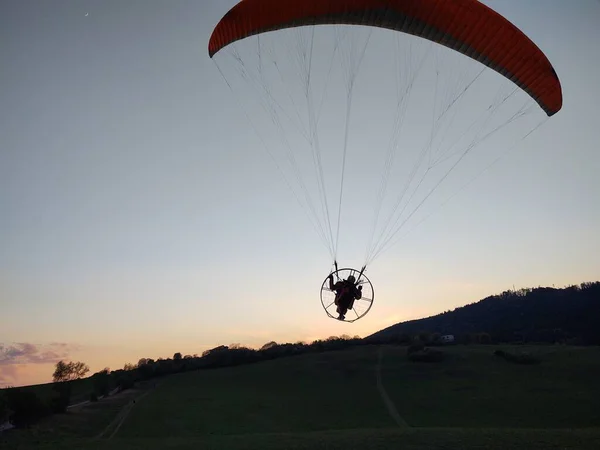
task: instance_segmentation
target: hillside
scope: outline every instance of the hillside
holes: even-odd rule
[[[312,342],[280,343],[268,342],[259,349],[253,349],[234,344],[230,346],[222,345],[206,351],[200,356],[175,353],[172,358],[142,358],[135,364],[126,364],[124,368],[112,371],[105,369],[85,379],[71,382],[63,389],[63,384],[49,384],[0,390],[0,425],[8,418],[16,427],[26,427],[54,414],[66,412],[68,406],[87,400],[95,401],[111,392],[121,392],[169,375],[202,370],[246,365],[283,358],[298,361],[295,357],[324,354],[330,359],[332,351],[367,348],[380,343],[406,343],[418,336],[427,344],[440,343],[439,335],[452,334],[458,343],[562,343],[580,345],[600,345],[600,281],[563,288],[537,288],[508,291],[433,317],[396,324],[365,338],[342,335]]]
[[[477,302],[426,318],[398,323],[373,334],[364,339],[371,341],[401,340],[410,335],[426,333],[454,334],[459,342],[471,342],[477,334],[486,333],[493,342],[563,342],[579,344],[600,344],[600,281],[561,288],[542,287],[508,291],[485,298]]]
[[[600,387],[596,375],[600,367],[596,348],[568,346],[482,346],[454,346],[443,349],[444,360],[423,364],[408,359],[405,346],[362,345],[335,351],[309,353],[250,364],[173,374],[138,383],[132,388],[98,402],[91,402],[67,413],[49,416],[35,424],[0,435],[0,448],[10,450],[32,448],[53,449],[190,449],[205,448],[235,450],[324,449],[382,449],[399,448],[417,450],[448,448],[502,450],[511,448],[520,450],[599,449]],[[513,364],[493,354],[498,348],[507,351],[526,351],[539,359],[539,364],[527,365]]]

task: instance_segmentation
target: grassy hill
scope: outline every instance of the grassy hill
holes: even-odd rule
[[[314,354],[307,354],[239,366],[195,371],[167,376],[114,397],[63,415],[49,417],[30,430],[15,430],[0,439],[1,448],[78,448],[85,449],[222,448],[226,449],[399,448],[419,449],[444,448],[531,449],[600,448],[600,387],[597,382],[600,366],[597,347],[531,346],[525,349],[541,359],[538,365],[517,365],[493,355],[499,349],[515,351],[509,346],[457,346],[444,349],[446,358],[436,363],[415,363],[406,358],[406,347],[373,345]],[[403,421],[396,421],[383,397],[388,398]]]
[[[383,341],[425,332],[430,333],[453,334],[462,342],[468,342],[473,334],[486,333],[496,342],[544,342],[549,343],[560,342],[600,345],[600,281],[562,288],[544,287],[506,291],[498,295],[493,295],[474,303],[427,318],[399,323],[386,328],[367,337],[368,340]]]
[[[91,390],[119,388],[119,394],[70,409],[66,413],[37,417],[29,426],[0,435],[0,448],[23,448],[225,448],[230,449],[253,448],[412,448],[482,448],[493,449],[600,448],[600,400],[598,348],[591,345],[600,343],[600,281],[561,289],[543,288],[508,291],[430,318],[397,324],[366,338],[334,337],[309,343],[279,344],[272,341],[258,350],[237,346],[219,346],[198,356],[175,354],[172,359],[143,359],[123,369],[72,382],[71,404],[90,398]],[[421,335],[419,343],[436,343],[435,334],[455,334],[461,343],[483,342],[492,343],[519,342],[519,345],[457,345],[443,348],[441,356],[421,351],[410,356],[428,357],[430,362],[416,362],[407,357],[407,346],[394,345]],[[0,392],[28,392],[41,401],[28,404],[33,417],[38,405],[47,405],[54,393],[51,383]],[[528,342],[587,344],[587,346],[565,345],[522,345]]]

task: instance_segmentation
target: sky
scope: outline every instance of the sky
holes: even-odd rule
[[[296,342],[343,334],[365,336],[397,322],[433,315],[515,287],[562,286],[600,279],[599,139],[600,67],[600,3],[594,0],[490,0],[485,2],[525,32],[547,55],[562,80],[564,108],[470,184],[447,202],[426,220],[367,267],[376,295],[371,312],[351,325],[327,318],[319,299],[319,288],[332,266],[331,257],[266,152],[231,90],[206,50],[214,26],[236,2],[231,0],[173,1],[142,0],[68,1],[7,0],[0,3],[0,387],[50,382],[54,364],[60,359],[86,361],[92,373],[106,367],[118,369],[141,358],[171,357],[175,352],[191,355],[222,344],[240,343],[256,348],[269,341]],[[366,197],[345,210],[338,256],[341,266],[360,266],[372,208]],[[348,186],[364,193],[378,187],[381,175],[368,164],[376,160],[351,148],[350,172]],[[362,118],[365,129],[354,141],[368,147],[370,121]],[[357,111],[373,113],[366,97],[357,96]],[[424,104],[415,106],[413,118],[431,108]],[[333,99],[326,104],[345,112]],[[368,55],[385,59],[375,48]]]

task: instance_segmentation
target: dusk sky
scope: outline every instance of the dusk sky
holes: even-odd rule
[[[118,369],[141,358],[172,357],[173,353],[193,354],[221,344],[239,343],[256,348],[269,341],[296,342],[343,334],[364,336],[398,322],[439,313],[514,287],[561,286],[600,279],[600,147],[600,84],[600,2],[593,0],[489,0],[484,2],[514,23],[542,49],[557,71],[563,88],[564,108],[462,190],[460,179],[429,204],[434,213],[370,264],[367,274],[375,287],[375,303],[369,314],[352,325],[327,318],[319,300],[319,287],[332,265],[330,255],[268,155],[207,50],[211,31],[236,0],[5,0],[0,3],[0,387],[50,382],[54,364],[60,359],[86,361],[92,373],[106,367]],[[349,149],[349,171],[348,186],[364,196],[352,206],[345,206],[339,252],[340,265],[361,266],[373,210],[367,195],[378,188],[381,174],[371,169],[384,161],[376,151],[378,132],[365,130]],[[376,113],[362,96],[353,106],[366,129]],[[375,45],[365,51],[372,61],[389,59]],[[412,117],[428,113],[428,103],[408,108]],[[377,67],[369,64],[364,79],[376,79]],[[347,110],[332,99],[326,106]],[[338,177],[337,167],[326,171]]]

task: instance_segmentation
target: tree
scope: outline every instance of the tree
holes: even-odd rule
[[[206,350],[202,353],[202,357],[206,357],[210,355],[211,355],[225,351],[229,349],[230,348],[224,345],[221,345],[212,349]]]
[[[156,368],[154,360],[147,358],[143,358],[139,360],[137,367],[137,371],[142,377],[146,379],[151,378],[154,374]]]
[[[50,404],[52,411],[56,413],[63,413],[67,411],[67,408],[70,402],[72,384],[68,382],[83,378],[90,368],[83,362],[69,362],[67,363],[61,360],[56,364],[53,376],[54,383],[53,388],[58,395],[57,397],[53,397]]]
[[[85,363],[81,362],[70,362],[66,363],[61,360],[56,364],[54,373],[53,374],[53,380],[55,383],[68,381],[72,381],[80,379],[84,377],[89,371],[89,367]]]
[[[178,352],[174,354],[173,357],[174,360],[181,360],[182,358],[182,354],[179,352]]]
[[[271,341],[263,345],[260,349],[260,351],[265,351],[269,349],[277,346],[278,345],[275,341]]]
[[[92,376],[93,383],[94,389],[94,393],[98,396],[107,396],[109,392],[110,388],[110,368],[105,368]]]

